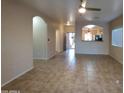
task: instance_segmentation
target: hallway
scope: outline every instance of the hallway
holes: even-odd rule
[[[123,72],[122,64],[121,64],[117,62],[109,56],[99,55],[79,55],[79,54],[75,56],[74,51],[72,48],[71,50],[67,50],[67,51],[47,61],[35,60],[34,65],[34,69],[33,69],[22,76],[13,81],[1,89],[6,90],[20,90],[21,93],[122,93],[122,86]]]

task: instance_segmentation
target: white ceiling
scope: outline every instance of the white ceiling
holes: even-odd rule
[[[123,0],[87,0],[87,4],[86,7],[100,8],[103,10],[99,12],[89,11],[88,10],[85,14],[81,15],[78,13],[78,9],[80,4],[80,0],[20,0],[20,1],[25,3],[31,6],[40,11],[49,17],[60,22],[62,22],[66,23],[68,21],[75,22],[75,20],[78,21],[84,20],[93,21],[103,21],[107,22],[110,21],[118,16],[122,14],[123,10]]]

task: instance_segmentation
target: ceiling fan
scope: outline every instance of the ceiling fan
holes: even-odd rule
[[[79,13],[85,13],[87,11],[85,10],[92,11],[101,11],[101,9],[99,8],[92,8],[86,7],[87,0],[80,0],[81,4],[79,10],[78,9]]]

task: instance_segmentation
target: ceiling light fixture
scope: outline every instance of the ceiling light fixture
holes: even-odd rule
[[[85,13],[86,11],[87,10],[83,7],[80,7],[78,11],[80,13]]]
[[[86,0],[81,0],[81,4],[79,9],[78,10],[79,13],[85,13],[86,11],[86,7],[85,9],[86,5]]]
[[[84,27],[91,28],[95,27],[95,25],[94,25],[88,25]]]
[[[69,26],[71,25],[69,21],[67,21],[66,25]]]

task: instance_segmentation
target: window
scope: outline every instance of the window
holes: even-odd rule
[[[85,41],[103,41],[103,28],[95,25],[86,25],[88,26],[84,26],[82,29],[82,40]]]
[[[112,45],[115,46],[119,47],[123,47],[123,28],[121,27],[119,28],[113,29],[112,32]]]

